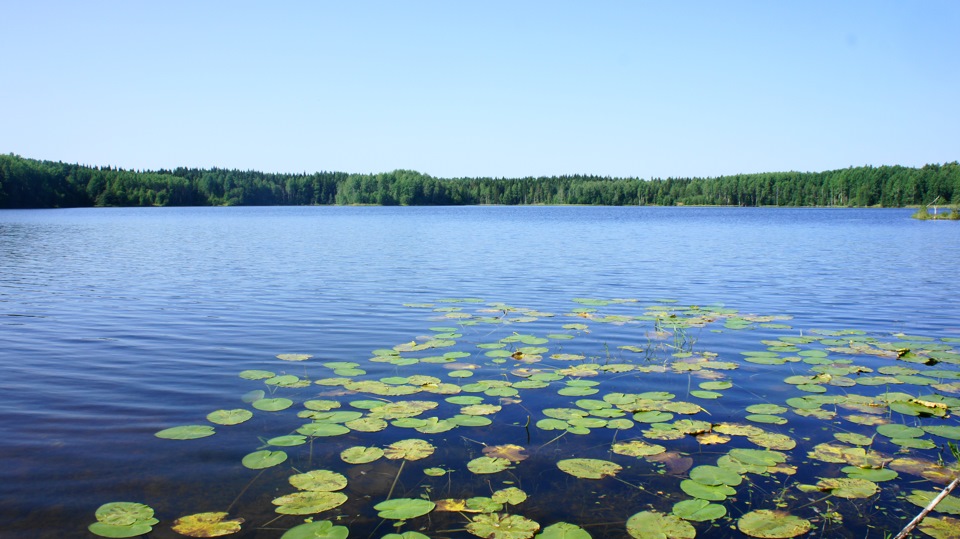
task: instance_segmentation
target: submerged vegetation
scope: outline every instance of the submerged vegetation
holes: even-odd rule
[[[28,159],[13,155],[0,155],[0,208],[31,208],[121,206],[318,205],[471,205],[480,204],[678,205],[898,207],[922,204],[937,197],[955,204],[960,203],[960,166],[957,162],[913,168],[897,166],[857,167],[821,172],[778,172],[734,175],[711,178],[614,178],[585,175],[519,178],[468,178],[442,179],[406,169],[370,175],[339,172],[285,174],[219,169],[176,168],[171,170],[139,171]]]
[[[185,536],[212,537],[247,531],[284,539],[366,537],[413,539],[473,536],[490,539],[621,537],[691,539],[697,536],[791,538],[815,531],[821,537],[891,537],[958,474],[947,444],[960,438],[960,368],[960,339],[901,334],[871,335],[855,329],[794,330],[788,316],[752,315],[719,306],[682,306],[670,301],[577,299],[566,312],[554,313],[467,298],[407,306],[432,319],[423,334],[360,358],[320,358],[301,351],[284,352],[238,374],[247,386],[242,407],[210,411],[206,423],[172,426],[156,433],[156,443],[197,444],[198,463],[223,446],[217,440],[221,428],[248,436],[249,444],[237,470],[250,480],[228,507],[215,507],[199,493],[195,515],[162,515],[162,499],[112,502],[97,509],[89,531],[104,537],[132,537],[164,525]],[[932,538],[957,538],[960,499],[947,496],[918,528]],[[709,350],[712,336],[723,336],[723,352]],[[251,497],[248,487],[266,483],[261,497]]]

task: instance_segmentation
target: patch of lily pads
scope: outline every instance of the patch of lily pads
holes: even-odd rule
[[[283,539],[345,538],[368,522],[387,523],[380,537],[416,539],[460,531],[488,539],[583,538],[606,535],[689,539],[721,527],[758,538],[789,538],[848,525],[879,507],[902,507],[880,524],[891,533],[958,473],[946,447],[960,438],[960,340],[894,333],[876,335],[852,329],[793,329],[789,316],[745,314],[723,306],[687,306],[668,300],[576,298],[573,306],[552,312],[478,300],[450,298],[408,307],[428,319],[426,326],[400,343],[382,343],[353,357],[325,357],[300,351],[284,352],[239,372],[243,395],[195,423],[165,428],[154,434],[166,443],[194,443],[217,448],[218,429],[251,434],[237,467],[252,483],[277,482],[269,521],[255,512],[230,518],[226,511],[199,512],[170,520],[170,528],[183,536],[212,537],[239,532],[241,524],[283,529]],[[90,532],[105,537],[131,537],[147,533],[160,523],[148,506],[116,501],[97,510]],[[950,497],[921,530],[934,537],[946,537],[960,506]],[[603,507],[602,517],[564,506],[571,499],[580,507]],[[708,349],[715,335],[724,340],[723,354]]]

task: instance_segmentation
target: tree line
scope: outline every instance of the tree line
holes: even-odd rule
[[[120,206],[288,205],[467,205],[488,204],[511,205],[539,204],[618,205],[678,205],[896,207],[926,204],[938,198],[941,204],[960,204],[960,165],[957,161],[914,168],[898,166],[857,167],[821,172],[774,172],[702,178],[615,178],[585,175],[513,178],[436,178],[415,171],[403,170],[374,174],[354,174],[342,172],[287,174],[221,169],[176,168],[171,170],[137,171],[30,159],[9,154],[0,156],[0,208],[34,208]]]

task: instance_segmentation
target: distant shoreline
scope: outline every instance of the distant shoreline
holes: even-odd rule
[[[403,170],[373,174],[337,172],[282,174],[212,168],[138,171],[36,160],[9,154],[0,156],[0,208],[131,207],[166,206],[260,206],[365,205],[373,206],[554,205],[729,207],[756,207],[889,208],[920,207],[932,200],[941,200],[943,208],[960,205],[960,165],[957,161],[914,168],[897,166],[859,167],[820,172],[768,172],[704,178],[615,178],[585,175],[515,178],[436,178],[415,171]]]

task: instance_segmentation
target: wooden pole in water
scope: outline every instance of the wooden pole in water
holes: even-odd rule
[[[918,525],[927,514],[935,508],[937,504],[951,492],[960,482],[960,476],[958,476],[948,485],[942,490],[940,494],[931,501],[898,535],[893,538],[896,539],[903,539]]]

